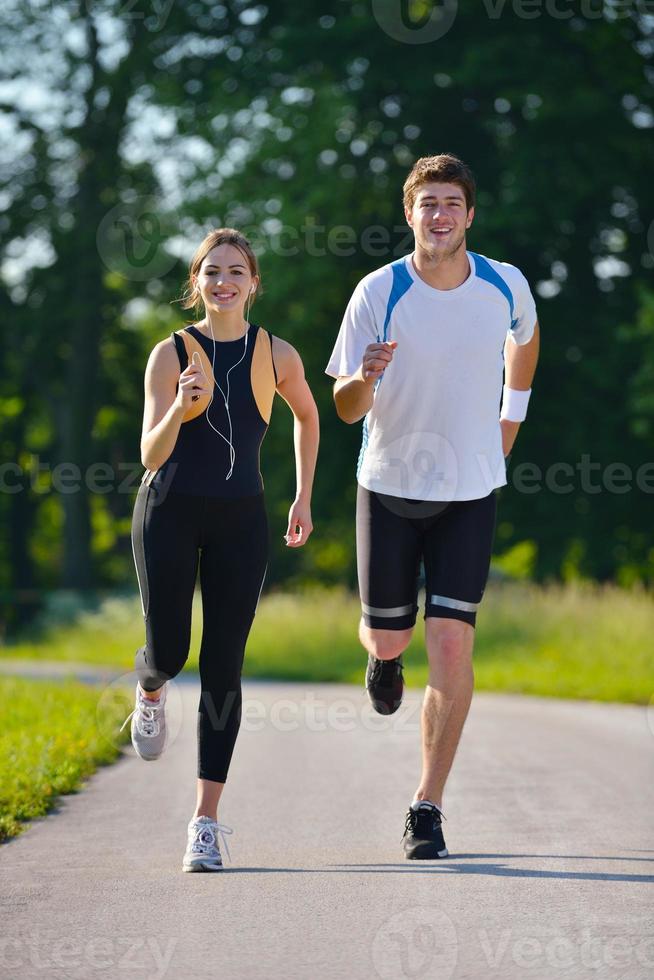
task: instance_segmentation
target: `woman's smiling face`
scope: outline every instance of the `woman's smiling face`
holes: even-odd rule
[[[197,284],[206,309],[213,309],[217,311],[230,311],[244,306],[254,287],[256,288],[257,280],[252,274],[247,258],[237,246],[226,243],[215,246],[206,256],[201,265],[197,279]]]

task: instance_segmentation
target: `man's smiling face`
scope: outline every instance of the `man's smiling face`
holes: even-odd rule
[[[474,217],[474,208],[467,209],[466,197],[462,187],[454,183],[429,182],[422,185],[417,192],[413,207],[405,212],[407,222],[414,231],[416,245],[434,258],[445,258],[454,254],[464,245],[466,231],[470,226]]]

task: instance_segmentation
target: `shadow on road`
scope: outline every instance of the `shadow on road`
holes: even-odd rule
[[[652,858],[631,858],[578,855],[498,854],[462,854],[455,857],[430,861],[377,864],[360,864],[324,865],[313,868],[266,867],[223,867],[222,874],[268,873],[273,874],[382,874],[397,873],[478,875],[590,881],[654,883],[654,875],[642,875],[622,873],[559,871],[517,868],[487,861],[476,863],[457,864],[452,862],[472,858],[545,859],[611,861],[652,861]]]
[[[513,868],[505,865],[492,863],[452,864],[453,857],[442,859],[416,864],[368,864],[335,866],[349,869],[353,872],[374,873],[386,873],[390,872],[427,874],[432,873],[446,873],[464,875],[480,875],[592,881],[654,883],[654,875],[642,875],[604,872],[587,872],[557,871]],[[522,857],[553,858],[569,859],[565,856],[525,855],[456,855],[456,861],[473,857],[505,857],[515,859]],[[586,857],[581,856],[573,859],[596,860],[635,860],[632,858],[616,858]],[[634,859],[650,861],[650,859]]]

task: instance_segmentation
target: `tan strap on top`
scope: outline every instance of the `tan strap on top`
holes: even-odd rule
[[[251,365],[250,378],[253,395],[262,419],[268,424],[270,420],[276,387],[276,380],[274,366],[272,358],[272,350],[271,341],[266,331],[261,327],[257,333]]]

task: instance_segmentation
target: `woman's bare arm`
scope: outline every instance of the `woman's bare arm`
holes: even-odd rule
[[[155,346],[148,360],[145,373],[145,399],[141,446],[141,461],[145,468],[152,471],[163,465],[172,453],[178,437],[183,417],[191,404],[194,393],[209,392],[210,388],[206,377],[195,357],[181,374],[177,352],[174,344],[169,338]]]

